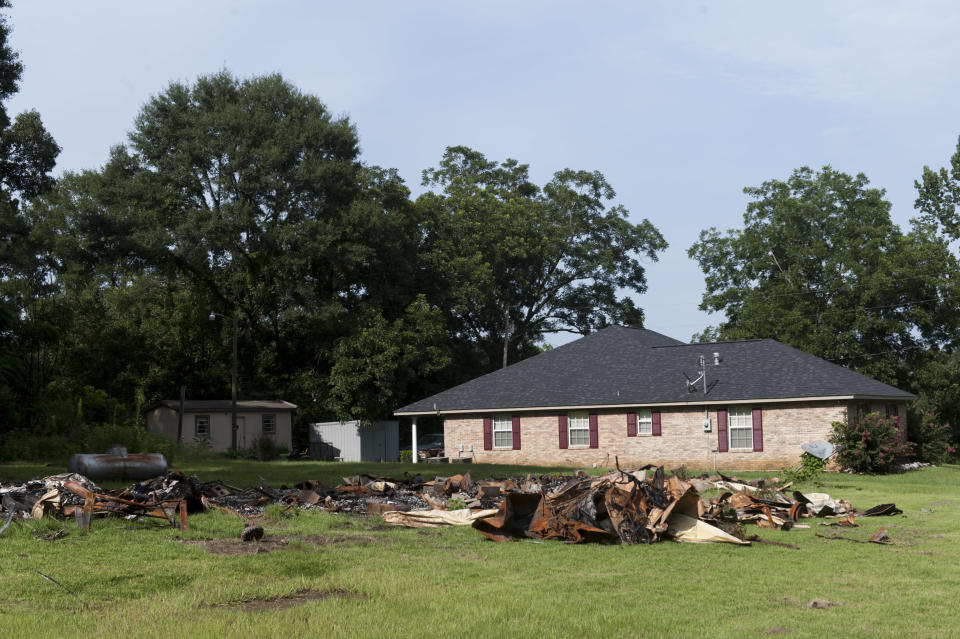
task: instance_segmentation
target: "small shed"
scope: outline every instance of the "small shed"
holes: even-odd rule
[[[359,421],[312,423],[309,434],[310,444],[310,455],[312,459],[324,460],[361,461],[400,461],[399,442],[399,421],[393,420],[375,422],[365,426]]]
[[[185,400],[182,404],[183,413],[181,425],[180,416],[181,404],[179,400],[161,400],[145,408],[148,431],[176,441],[179,431],[182,442],[207,440],[212,451],[221,452],[229,450],[232,444],[232,419],[233,405],[231,400]],[[270,437],[279,448],[289,451],[292,447],[292,415],[297,406],[287,401],[240,400],[236,402],[237,424],[237,448],[242,449],[254,448],[261,437]]]

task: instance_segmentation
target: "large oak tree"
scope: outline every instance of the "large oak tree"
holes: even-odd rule
[[[428,298],[448,313],[448,328],[455,337],[480,346],[488,360],[481,368],[491,368],[531,353],[544,336],[562,331],[585,334],[611,323],[642,326],[644,314],[633,298],[647,289],[643,260],[654,260],[668,245],[657,229],[646,218],[632,223],[624,206],[610,204],[616,193],[601,173],[567,169],[559,171],[542,188],[530,181],[528,167],[513,160],[491,161],[475,150],[460,146],[447,149],[438,167],[424,171],[422,184],[431,189],[416,200],[423,226],[421,258],[432,278]]]

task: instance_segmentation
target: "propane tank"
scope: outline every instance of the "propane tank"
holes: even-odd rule
[[[110,447],[106,454],[73,454],[70,458],[68,466],[69,471],[83,475],[90,479],[98,480],[103,479],[139,480],[150,478],[165,474],[168,467],[167,461],[163,455],[158,453],[139,453],[129,454],[124,446],[115,445]]]

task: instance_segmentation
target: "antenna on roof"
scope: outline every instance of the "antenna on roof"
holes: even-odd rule
[[[698,367],[699,375],[696,379],[692,380],[685,374],[688,392],[694,392],[701,381],[703,382],[703,392],[706,396],[708,389],[706,374],[706,358],[702,355],[698,355]]]

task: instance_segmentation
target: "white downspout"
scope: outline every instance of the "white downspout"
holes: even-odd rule
[[[418,461],[417,438],[417,422],[416,417],[413,417],[411,426],[412,430],[412,463],[416,464]]]

